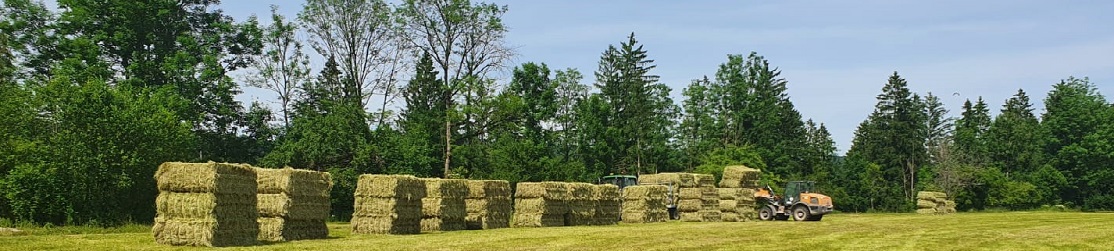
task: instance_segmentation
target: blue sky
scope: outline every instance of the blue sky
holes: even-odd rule
[[[841,153],[849,149],[854,129],[873,109],[875,98],[889,75],[896,70],[908,81],[912,90],[922,94],[930,92],[942,97],[948,109],[957,116],[964,99],[985,98],[995,114],[1007,98],[1021,88],[1027,91],[1041,113],[1042,100],[1053,84],[1069,76],[1088,77],[1108,96],[1114,93],[1114,19],[1114,1],[853,1],[642,1],[628,0],[606,1],[563,0],[559,1],[494,1],[510,7],[503,20],[511,28],[506,41],[518,50],[514,63],[545,62],[553,69],[576,68],[586,75],[585,84],[591,84],[602,51],[634,32],[657,65],[656,74],[673,89],[674,100],[680,101],[680,91],[694,79],[713,74],[728,54],[745,54],[756,51],[782,70],[782,75],[789,82],[789,95],[802,115],[828,125]],[[282,12],[292,18],[301,7],[301,1],[225,1],[220,7],[239,21],[254,13],[266,18],[270,4],[279,4]],[[267,93],[247,88],[241,100],[267,100],[271,98]]]

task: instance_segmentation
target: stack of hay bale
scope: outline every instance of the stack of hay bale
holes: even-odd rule
[[[569,201],[570,193],[570,188],[567,183],[557,182],[519,182],[516,186],[514,209],[514,227],[544,227],[565,226],[567,221],[571,220]]]
[[[256,243],[259,232],[256,191],[257,187],[256,174],[251,167],[244,165],[217,163],[186,163],[168,162],[160,165],[155,175],[159,194],[156,200],[156,216],[152,230],[156,242],[161,244],[199,246],[231,246],[252,245]]]
[[[564,183],[567,188],[568,193],[566,206],[568,206],[568,219],[565,226],[582,226],[591,225],[596,213],[597,202],[595,198],[596,196],[595,185],[587,183]]]
[[[724,169],[723,176],[719,184],[721,199],[725,197],[734,197],[735,203],[734,212],[736,215],[724,217],[726,218],[736,217],[736,221],[748,221],[756,219],[757,213],[755,207],[755,199],[753,195],[759,187],[760,174],[760,170],[751,168],[744,166],[729,166]],[[724,206],[730,206],[721,202],[721,211]]]
[[[509,182],[504,180],[467,180],[466,183],[468,187],[468,195],[465,200],[467,213],[466,220],[466,227],[471,230],[505,228],[509,227],[512,209],[511,196],[511,191]]]
[[[956,203],[952,200],[948,200],[946,193],[938,192],[920,191],[917,195],[917,208],[916,212],[922,214],[935,214],[956,213]]]
[[[700,222],[718,222],[722,221],[722,217],[720,209],[719,194],[717,189],[714,175],[706,174],[694,174],[697,182],[697,188],[695,188],[701,192],[701,207],[697,214],[701,216]],[[698,221],[694,219],[690,219],[690,221]]]
[[[677,211],[682,221],[694,222],[719,221],[721,217],[719,209],[719,195],[716,189],[714,176],[705,174],[681,173],[661,173],[657,174],[644,174],[639,177],[639,185],[670,185],[677,189],[674,204],[677,205]]]
[[[405,175],[378,175],[364,174],[359,177],[356,190],[354,194],[355,199],[353,216],[351,221],[353,234],[417,234],[421,232],[422,202],[426,192],[425,182],[413,176]]]
[[[666,208],[667,200],[668,187],[664,185],[639,185],[625,187],[622,191],[622,222],[627,223],[638,223],[665,222],[668,218],[668,212]]]
[[[423,232],[450,231],[462,230],[466,229],[465,218],[467,214],[466,209],[465,198],[468,194],[468,187],[465,180],[455,179],[437,179],[424,179],[426,190],[426,197],[422,199],[422,211],[421,228]]]
[[[332,185],[332,179],[330,173],[288,168],[274,169],[254,168],[257,175],[258,186],[257,193],[259,216],[258,220],[260,228],[259,239],[265,241],[277,241],[326,238],[328,234],[328,229],[325,223],[329,216],[330,208],[330,193]]]
[[[617,224],[621,216],[621,199],[620,190],[617,185],[607,184],[595,185],[594,194],[593,198],[596,204],[595,215],[591,225],[612,225]]]

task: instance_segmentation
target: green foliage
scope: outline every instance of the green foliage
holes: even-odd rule
[[[728,147],[717,149],[701,156],[701,165],[696,167],[694,171],[698,173],[711,174],[715,175],[717,181],[722,179],[723,172],[725,167],[731,165],[742,165],[768,172],[768,167],[764,161],[751,146],[743,146],[739,147],[729,146]]]
[[[1079,79],[1072,77],[1055,84],[1045,100],[1045,112],[1042,116],[1041,126],[1046,135],[1044,143],[1044,152],[1049,159],[1049,163],[1057,170],[1064,174],[1068,184],[1061,192],[1060,197],[1067,203],[1085,206],[1090,196],[1103,196],[1108,190],[1091,186],[1090,183],[1107,182],[1091,179],[1087,177],[1103,177],[1103,168],[1111,166],[1108,157],[1111,138],[1107,128],[1114,121],[1109,105],[1093,84],[1087,78]],[[1090,203],[1096,205],[1106,204]]]
[[[906,82],[895,72],[883,88],[882,93],[877,96],[878,102],[873,113],[856,129],[852,145],[848,153],[848,158],[879,165],[877,177],[873,170],[864,170],[869,180],[884,180],[891,181],[883,187],[875,187],[873,183],[865,184],[863,189],[874,193],[870,196],[878,200],[871,200],[869,208],[878,210],[903,211],[910,208],[916,192],[918,169],[927,162],[927,150],[925,146],[927,135],[927,116],[924,111],[924,105],[918,96],[910,91]],[[868,165],[856,164],[843,168],[872,167]],[[900,183],[893,181],[900,179]],[[863,208],[860,204],[857,208]]]

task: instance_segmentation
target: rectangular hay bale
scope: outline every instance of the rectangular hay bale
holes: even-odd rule
[[[161,164],[155,174],[156,183],[159,191],[196,193],[239,194],[255,194],[257,189],[257,177],[253,169],[249,166],[240,164],[218,163],[212,162],[200,163],[166,162]]]

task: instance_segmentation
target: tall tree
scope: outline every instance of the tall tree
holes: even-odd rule
[[[711,81],[706,77],[695,80],[681,92],[685,99],[682,103],[684,114],[680,124],[680,134],[678,138],[685,152],[684,165],[685,169],[691,170],[700,165],[699,158],[719,146],[719,132],[716,128],[715,117],[717,113],[716,106],[717,99],[713,96]]]
[[[556,102],[557,110],[555,116],[554,140],[559,154],[566,162],[571,161],[578,161],[583,158],[573,158],[573,154],[577,154],[576,148],[577,144],[577,137],[583,129],[578,127],[577,122],[581,115],[577,111],[577,106],[588,97],[589,87],[581,83],[583,76],[577,69],[569,68],[569,69],[556,71],[553,81],[556,88]]]
[[[987,141],[986,136],[991,124],[991,120],[988,107],[980,96],[978,100],[973,106],[969,99],[964,103],[963,108],[962,117],[956,121],[955,144],[959,153],[962,153],[964,161],[969,164],[979,166],[985,166],[988,161]]]
[[[925,136],[925,116],[918,96],[909,91],[907,82],[895,72],[877,97],[878,101],[873,112],[856,130],[853,144],[848,152],[848,158],[866,161],[880,165],[883,180],[902,180],[901,186],[891,186],[881,191],[878,206],[885,210],[905,210],[914,198],[916,191],[917,169],[928,160],[924,144]]]
[[[464,105],[471,105],[478,95],[469,90],[480,91],[484,88],[465,88],[465,83],[484,83],[485,74],[503,67],[503,63],[513,55],[513,51],[503,43],[508,28],[502,23],[501,16],[507,11],[507,7],[485,3],[473,4],[468,0],[435,1],[431,0],[406,0],[397,10],[402,31],[406,35],[401,38],[409,45],[417,48],[430,55],[435,67],[440,70],[442,83],[449,84],[452,97],[456,98],[458,94],[464,94]],[[445,177],[450,174],[452,152],[453,122],[447,118],[443,128],[445,137],[444,171]],[[454,109],[453,103],[443,103],[446,109],[445,117],[449,118]],[[464,121],[471,121],[470,114],[465,114]],[[469,78],[482,81],[461,81]]]
[[[991,164],[999,168],[1008,175],[1013,173],[1024,174],[1036,171],[1042,163],[1041,134],[1039,122],[1033,111],[1028,95],[1020,88],[1017,93],[1006,101],[1000,113],[991,124],[986,134],[987,148]]]
[[[309,57],[302,52],[303,47],[300,41],[296,40],[295,34],[300,27],[297,23],[285,21],[284,17],[278,13],[278,6],[272,4],[271,9],[272,24],[264,28],[262,40],[264,44],[264,52],[260,55],[256,56],[252,66],[258,71],[258,75],[249,75],[247,82],[248,86],[266,89],[275,92],[278,96],[284,128],[290,125],[291,103],[298,93],[302,83],[309,80]]]
[[[954,131],[954,118],[947,115],[950,112],[944,106],[938,97],[929,92],[924,99],[924,103],[926,118],[926,126],[927,132],[926,145],[928,152],[928,157],[931,164],[939,163],[946,157],[945,148]]]
[[[400,113],[400,125],[408,137],[415,137],[419,138],[416,143],[421,152],[420,157],[410,160],[416,162],[414,169],[435,171],[439,169],[444,141],[441,129],[444,123],[445,103],[452,102],[450,93],[446,85],[438,79],[431,60],[427,54],[423,54],[415,68],[415,73],[408,84],[403,90],[402,94],[406,103],[406,109]]]
[[[548,142],[548,134],[543,131],[543,123],[552,123],[558,109],[556,87],[549,77],[550,73],[548,66],[544,64],[526,63],[514,69],[511,81],[507,88],[510,93],[520,98],[524,103],[523,125],[525,130],[523,134],[529,139],[537,143],[543,143]]]
[[[399,40],[401,35],[397,31],[393,19],[391,7],[384,0],[309,0],[304,4],[304,8],[298,15],[298,19],[305,24],[306,31],[311,35],[310,44],[322,56],[335,58],[338,62],[339,69],[347,75],[350,81],[346,81],[343,91],[343,95],[361,100],[361,108],[368,106],[373,95],[381,94],[385,103],[393,97],[397,75],[404,70],[408,48]],[[383,124],[382,116],[377,123]]]
[[[660,136],[667,135],[676,109],[668,98],[669,88],[658,82],[659,77],[649,72],[656,67],[643,48],[637,41],[632,33],[625,42],[620,43],[619,47],[611,46],[601,56],[599,68],[596,72],[596,86],[600,91],[600,98],[609,105],[607,130],[615,133],[608,135],[608,145],[615,146],[609,154],[611,163],[606,163],[620,172],[642,173],[644,166],[651,167],[666,164],[646,158],[649,152],[664,146],[668,139]]]
[[[1102,133],[1098,133],[1104,124],[1109,124],[1112,118],[1108,116],[1109,105],[1094,85],[1088,78],[1081,79],[1070,77],[1053,86],[1045,100],[1045,112],[1041,118],[1041,126],[1045,134],[1044,151],[1052,166],[1066,177],[1068,187],[1061,190],[1063,201],[1078,205],[1084,205],[1088,197],[1098,191],[1092,189],[1087,178],[1089,174],[1102,169],[1102,166],[1095,166],[1087,158],[1089,150],[1100,150]],[[1083,143],[1088,136],[1097,137],[1094,141]]]

